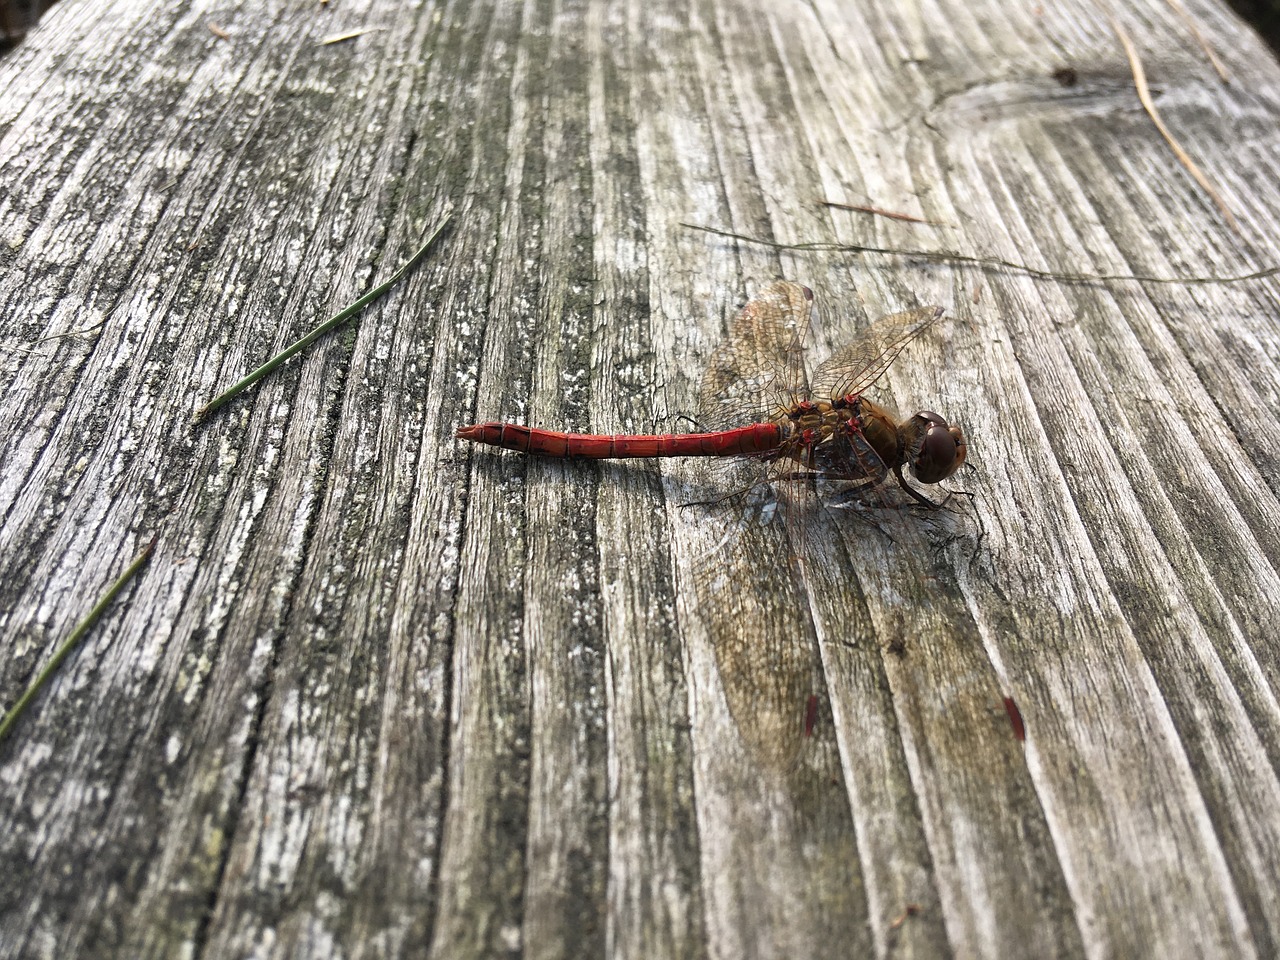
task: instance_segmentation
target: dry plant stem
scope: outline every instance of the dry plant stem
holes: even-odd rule
[[[827,207],[865,213],[908,222],[943,226],[948,225],[941,221],[931,220],[904,213],[886,210],[876,207],[850,204],[822,199],[818,203]]]
[[[51,335],[32,341],[33,345],[37,345],[59,339],[85,335],[91,333],[104,325],[106,321],[104,320],[87,327],[58,334]]]
[[[379,28],[366,28],[353,30],[342,33],[327,36],[318,41],[317,45],[331,45],[354,39],[372,32]]]
[[[1219,277],[1208,276],[1204,277],[1175,278],[1132,274],[1074,273],[1043,270],[1003,258],[973,256],[947,251],[932,251],[827,242],[784,243],[736,233],[712,227],[681,222],[681,227],[737,241],[763,246],[771,249],[793,251],[868,253],[918,259],[933,262],[949,262],[1014,270],[1038,278],[1077,283],[1124,281],[1193,286],[1227,284],[1268,278],[1280,274],[1280,264],[1248,273]]]
[[[366,293],[351,305],[318,326],[305,336],[295,342],[216,397],[198,411],[195,418],[199,422],[319,338],[352,317],[370,303],[384,294],[408,272],[428,251],[446,228],[452,217],[452,209],[447,207],[443,217],[417,250],[388,280]]]
[[[90,611],[77,625],[72,632],[55,653],[51,659],[0,722],[0,743],[5,738],[19,717],[58,668],[110,605],[119,593],[147,562],[152,554],[156,543],[154,538],[133,561]]]
[[[1179,0],[1167,0],[1170,7],[1175,10],[1183,21],[1189,32],[1196,41],[1224,84],[1231,83],[1230,78],[1224,66],[1198,27],[1190,14]]]
[[[1220,195],[1207,178],[1173,136],[1162,120],[1151,98],[1142,65],[1132,41],[1119,23],[1113,19],[1112,25],[1123,45],[1130,63],[1136,90],[1145,110],[1178,159],[1214,202],[1231,228],[1239,234],[1240,228],[1237,220]]]

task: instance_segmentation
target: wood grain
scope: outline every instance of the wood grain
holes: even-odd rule
[[[1187,6],[1233,78],[1224,86],[1172,6],[1148,0],[1121,10],[1162,115],[1241,222],[1234,233],[1149,123],[1106,13],[1090,3],[712,1],[209,5],[63,0],[0,64],[0,700],[11,705],[74,624],[153,535],[156,554],[0,748],[0,958],[73,956],[1268,957],[1280,952],[1280,512],[1278,279],[1221,285],[1046,281],[1005,269],[738,243],[679,226],[695,222],[771,240],[954,250],[1060,271],[1186,277],[1243,273],[1278,263],[1280,64],[1217,2]],[[566,430],[661,432],[695,409],[698,374],[745,298],[778,276],[812,286],[820,312],[812,352],[821,358],[882,313],[940,303],[950,314],[902,354],[877,395],[903,412],[932,408],[966,429],[972,466],[944,486],[961,492],[940,512],[808,511],[805,523],[744,524],[729,503],[687,507],[726,478],[704,464],[546,462],[457,443],[457,426],[501,417]],[[391,273],[450,202],[457,220],[429,258],[385,298],[198,427],[191,417],[215,393]],[[822,206],[822,199],[909,213],[940,227]],[[1017,701],[1027,740],[1015,737],[1003,698]]]

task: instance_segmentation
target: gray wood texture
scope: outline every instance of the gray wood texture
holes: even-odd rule
[[[1007,270],[738,244],[680,227],[687,220],[783,242],[823,241],[965,251],[1058,271],[1185,276],[1238,274],[1280,262],[1280,65],[1222,3],[1194,0],[1187,8],[1232,75],[1221,84],[1173,6],[1140,0],[1115,11],[1138,46],[1160,110],[1241,221],[1235,233],[1152,128],[1104,9],[1090,2],[764,0],[212,4],[63,0],[0,66],[0,700],[10,705],[85,611],[153,535],[157,552],[0,748],[0,957],[1275,957],[1280,950],[1280,451],[1280,281],[1208,286],[1042,280]],[[904,411],[932,407],[967,431],[972,466],[944,486],[970,493],[939,513],[791,512],[809,523],[750,525],[732,505],[680,506],[718,478],[698,463],[554,463],[455,442],[459,425],[498,418],[598,432],[677,430],[695,406],[698,374],[741,303],[776,276],[817,291],[816,356],[841,345],[878,314],[937,302],[949,315],[898,359],[876,396]],[[202,425],[191,417],[216,392],[390,273],[450,202],[457,221],[429,258],[388,296]],[[819,207],[821,197],[922,215],[932,226]],[[1019,705],[1027,739],[1015,738],[1004,697]],[[316,41],[352,27],[373,32],[330,46]]]

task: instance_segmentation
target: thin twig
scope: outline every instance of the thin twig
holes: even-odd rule
[[[103,326],[106,321],[105,319],[88,327],[50,335],[31,341],[29,347],[24,347],[0,345],[0,350],[23,353],[30,355],[36,355],[38,351],[33,348],[45,343],[60,339],[87,335]]]
[[[866,213],[902,221],[931,225],[946,226],[946,222],[927,219],[904,213],[886,210],[870,206],[857,205],[820,199],[818,203],[828,207]]]
[[[340,33],[328,35],[317,42],[317,45],[331,45],[351,40],[375,31],[381,29],[376,27],[350,30]]]
[[[194,420],[199,422],[322,336],[343,323],[385,293],[405,275],[428,251],[446,228],[452,217],[452,208],[447,208],[440,221],[414,254],[386,281],[365,294],[352,304],[299,339],[216,397],[198,411]]]
[[[1230,78],[1224,66],[1205,37],[1199,29],[1195,21],[1179,0],[1167,0],[1168,5],[1180,16],[1189,32],[1196,41],[1224,84],[1230,84]]]
[[[1239,234],[1240,228],[1236,218],[1212,184],[1177,141],[1162,120],[1152,100],[1147,84],[1144,70],[1133,43],[1118,21],[1112,19],[1112,25],[1123,45],[1130,64],[1137,93],[1144,108],[1178,159],[1218,207],[1227,223]]]
[[[1227,284],[1269,278],[1280,274],[1280,264],[1249,273],[1222,277],[1202,277],[1176,278],[1131,274],[1076,273],[1048,271],[1001,258],[972,256],[948,251],[932,251],[827,242],[782,243],[705,226],[681,222],[679,226],[689,229],[777,250],[808,252],[839,252],[879,254],[936,262],[950,262],[1015,270],[1037,278],[1079,283],[1117,281],[1127,281],[1190,286]]]
[[[55,340],[70,337],[86,335],[93,332],[103,326],[106,322],[105,319],[90,326],[75,330],[67,331],[63,333],[48,335],[31,342],[36,345]]]
[[[110,605],[119,593],[148,561],[156,544],[154,537],[76,627],[0,722],[0,742],[2,742],[17,720],[56,671],[61,664]]]

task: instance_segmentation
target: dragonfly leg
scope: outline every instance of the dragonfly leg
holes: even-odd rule
[[[894,474],[899,485],[918,502],[923,505],[930,508],[937,508],[943,505],[924,496],[907,483],[901,471],[901,465],[894,466]]]
[[[678,422],[683,421],[688,423],[692,429],[689,432],[699,433],[697,432],[711,432],[703,427],[699,421],[692,417],[682,414],[678,414],[674,419]]]

